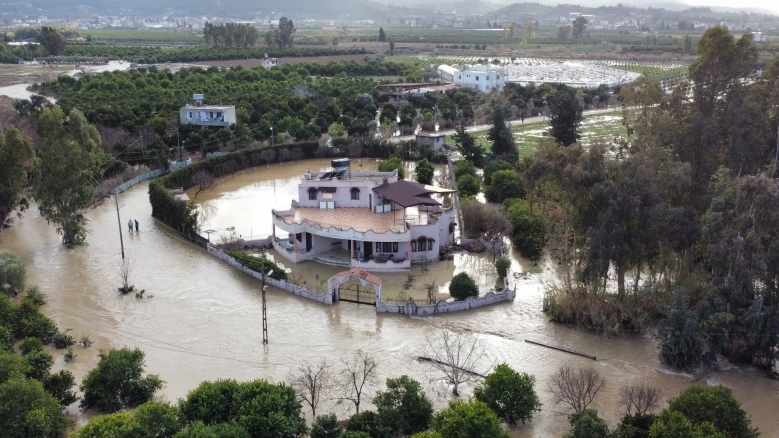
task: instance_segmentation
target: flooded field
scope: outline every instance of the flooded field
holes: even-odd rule
[[[378,357],[380,379],[406,374],[421,381],[439,409],[444,406],[448,397],[440,383],[427,380],[427,368],[415,359],[426,336],[434,332],[434,323],[446,320],[460,332],[479,333],[490,347],[483,366],[502,361],[519,370],[535,375],[543,408],[529,424],[511,429],[514,437],[561,437],[568,429],[565,408],[553,404],[545,382],[559,365],[594,365],[608,381],[594,405],[612,426],[618,421],[617,394],[620,386],[644,378],[662,389],[666,401],[701,376],[697,384],[723,384],[731,387],[765,437],[779,437],[775,408],[779,405],[779,382],[768,380],[757,369],[724,365],[723,370],[694,376],[672,373],[659,364],[655,340],[636,336],[610,337],[549,323],[541,311],[544,286],[550,274],[512,254],[512,274],[530,273],[511,278],[510,286],[518,288],[515,302],[443,317],[413,318],[375,314],[373,306],[342,303],[331,306],[317,304],[271,288],[268,295],[269,346],[262,349],[260,285],[252,278],[238,272],[185,241],[152,219],[146,183],[119,195],[121,220],[138,219],[141,233],[124,234],[125,250],[133,263],[132,284],[147,291],[143,299],[118,294],[120,251],[116,210],[112,200],[88,212],[89,244],[73,250],[63,248],[54,230],[33,209],[3,233],[0,247],[18,253],[27,262],[29,283],[38,285],[50,298],[43,311],[76,337],[85,332],[96,342],[91,349],[76,348],[77,360],[65,365],[59,350],[55,367],[71,369],[78,381],[96,364],[99,350],[128,345],[146,351],[147,371],[159,374],[167,383],[161,395],[173,402],[203,381],[222,378],[283,380],[299,363],[327,358],[337,371],[339,361],[362,349]],[[240,235],[270,233],[270,208],[287,208],[295,195],[298,178],[309,168],[314,172],[329,162],[313,160],[307,162],[276,164],[228,177],[214,191],[199,194],[196,201],[208,206],[207,227],[226,229],[233,226]],[[425,274],[416,266],[411,274],[417,276],[411,289],[420,289],[424,278],[435,278],[442,286],[451,275],[462,270],[486,272],[488,265],[479,257],[461,256],[453,261],[432,264]],[[597,362],[529,344],[526,339],[567,347],[597,356]],[[308,262],[292,268],[308,278],[327,275],[329,269]],[[409,274],[380,275],[391,288],[401,289]],[[345,406],[329,403],[319,408],[346,417]],[[73,406],[68,410],[83,424],[87,419]],[[472,385],[461,390],[466,397],[472,393]],[[375,166],[375,162],[363,161],[364,168]]]

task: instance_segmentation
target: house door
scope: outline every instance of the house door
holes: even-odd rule
[[[373,244],[373,242],[364,241],[363,243],[363,247],[364,259],[367,260],[371,258],[372,258]]]
[[[306,251],[310,251],[312,248],[312,234],[310,233],[306,233]]]

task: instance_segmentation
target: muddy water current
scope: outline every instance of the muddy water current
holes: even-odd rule
[[[124,346],[138,347],[146,352],[147,371],[158,374],[167,382],[161,396],[173,402],[203,381],[222,378],[283,380],[299,363],[327,358],[337,372],[340,360],[362,349],[378,356],[380,379],[406,374],[421,381],[439,409],[445,405],[448,395],[441,382],[431,382],[429,370],[415,359],[435,323],[446,319],[457,331],[479,333],[490,349],[481,366],[505,362],[514,368],[535,375],[543,409],[529,424],[511,429],[514,437],[559,437],[568,430],[565,407],[553,403],[545,382],[559,365],[593,365],[609,382],[594,404],[612,426],[618,421],[617,394],[621,385],[644,379],[661,388],[667,401],[697,379],[697,384],[723,384],[731,387],[765,437],[779,437],[779,382],[768,380],[757,370],[723,364],[722,369],[693,376],[671,372],[658,363],[656,341],[645,336],[607,336],[549,323],[541,311],[544,285],[552,275],[513,254],[510,286],[518,291],[514,302],[430,319],[376,314],[372,306],[341,302],[329,307],[270,288],[268,295],[268,322],[270,343],[265,350],[262,344],[260,287],[258,282],[208,255],[151,218],[146,183],[119,195],[121,228],[118,224],[113,199],[88,212],[89,244],[72,250],[63,247],[56,232],[33,209],[3,233],[1,247],[22,256],[27,263],[29,283],[38,285],[50,298],[42,310],[76,337],[87,333],[96,344],[87,349],[76,346],[77,359],[65,365],[61,351],[55,353],[56,368],[70,368],[78,380],[97,363],[99,350]],[[329,165],[326,161],[313,160],[296,164],[263,166],[227,178],[213,191],[198,194],[196,201],[204,206],[212,240],[230,226],[244,237],[270,234],[270,208],[286,209],[296,194],[298,179],[308,169],[314,171]],[[430,264],[426,272],[416,265],[410,274],[380,274],[386,288],[400,294],[421,294],[422,284],[434,279],[442,288],[452,275],[463,270],[478,273],[482,286],[495,280],[488,265],[490,257],[461,255],[450,261]],[[133,265],[132,284],[146,291],[142,299],[118,294],[120,253],[119,228],[123,234],[126,253]],[[315,286],[315,275],[325,278],[338,269],[307,262],[290,268]],[[525,343],[526,339],[562,346],[597,356],[595,361]],[[330,403],[319,408],[346,417],[346,406]],[[126,228],[128,218],[140,221],[140,233],[129,234]],[[82,425],[88,418],[73,405],[69,409]],[[364,169],[375,168],[375,162],[363,161]],[[465,385],[465,395],[472,394],[472,384]]]

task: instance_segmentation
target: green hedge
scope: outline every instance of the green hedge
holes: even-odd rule
[[[269,277],[278,280],[287,280],[287,275],[283,269],[272,261],[264,257],[258,257],[239,251],[225,251],[226,254],[232,257],[242,265],[256,272],[262,272],[264,266],[265,272],[273,271]]]

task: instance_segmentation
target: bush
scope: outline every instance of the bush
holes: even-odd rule
[[[347,428],[348,432],[361,433],[365,433],[371,438],[390,438],[392,431],[382,423],[380,416],[376,412],[370,411],[363,411],[352,416],[349,421]]]
[[[43,349],[43,343],[40,339],[33,337],[28,337],[23,340],[19,345],[20,353],[24,355],[34,351],[39,351]]]
[[[474,280],[465,272],[461,272],[452,278],[449,288],[449,292],[451,297],[458,301],[462,301],[469,297],[478,297],[478,288]]]
[[[439,433],[441,437],[475,437],[510,438],[509,433],[502,428],[500,419],[485,403],[474,400],[465,401],[457,400],[450,401],[447,408],[437,413],[432,420],[432,427],[435,432]]]
[[[598,417],[597,411],[592,409],[588,409],[581,412],[570,415],[569,420],[571,427],[570,432],[563,437],[566,438],[600,438],[607,437],[609,432],[608,427],[604,420]]]
[[[534,261],[539,259],[546,244],[548,229],[545,217],[531,213],[530,204],[524,200],[519,199],[517,200],[509,200],[510,204],[507,210],[509,219],[512,225],[512,241],[522,256]]]
[[[38,288],[33,286],[27,290],[26,299],[30,300],[37,305],[40,306],[47,302],[45,294],[41,292]]]
[[[433,413],[432,403],[422,390],[420,383],[404,375],[396,379],[386,379],[387,390],[378,392],[373,400],[383,424],[396,433],[402,432],[403,434],[408,435],[427,429],[430,423]]]
[[[29,337],[35,337],[41,340],[45,344],[50,343],[54,337],[59,333],[59,329],[56,326],[50,319],[38,313],[37,315],[27,321],[26,325],[21,325],[22,336]]]
[[[342,428],[335,414],[328,414],[326,415],[318,416],[312,425],[310,436],[310,438],[339,438],[342,432]]]
[[[525,198],[525,189],[518,173],[512,170],[500,170],[492,174],[492,179],[491,183],[486,189],[485,194],[487,201],[495,203],[503,203],[504,200],[512,198]]]
[[[80,408],[89,409],[94,407],[107,412],[114,412],[124,408],[135,407],[151,399],[155,392],[163,387],[164,383],[157,375],[149,375],[143,378],[144,364],[144,352],[138,349],[130,349],[126,347],[118,350],[112,349],[103,356],[97,366],[88,372],[82,381],[81,389],[84,393]]]
[[[31,367],[27,375],[37,380],[41,380],[48,375],[50,369],[53,364],[53,360],[52,356],[42,350],[35,350],[23,355],[23,357]]]
[[[67,370],[60,370],[59,372],[45,376],[42,380],[45,390],[59,400],[60,404],[64,407],[68,406],[76,401],[77,397],[72,389],[75,384],[75,378],[71,372]]]
[[[49,437],[56,437],[63,436],[68,429],[72,426],[73,422],[64,412],[58,400],[44,390],[42,385],[39,381],[18,376],[0,384],[0,429],[6,438]]]
[[[477,173],[476,168],[472,162],[465,160],[457,161],[453,167],[455,177],[459,178],[464,175],[469,175],[477,178]]]
[[[60,349],[69,347],[75,343],[75,341],[73,337],[65,333],[59,332],[52,337],[52,342],[56,348]]]
[[[24,289],[26,274],[26,269],[21,259],[12,253],[6,250],[0,250],[0,291],[7,293],[5,294],[15,295]]]
[[[186,399],[179,403],[181,414],[188,423],[202,422],[211,426],[234,424],[241,426],[250,436],[275,436],[284,437],[299,436],[307,432],[305,420],[301,415],[301,403],[294,390],[283,383],[274,384],[261,380],[239,383],[233,380],[222,380],[214,382],[203,382],[187,395]],[[218,437],[227,436],[238,437],[236,430],[231,430],[229,434],[197,434],[193,431],[180,435],[184,437]]]
[[[758,429],[751,429],[751,420],[734,396],[731,389],[722,385],[718,385],[710,388],[698,386],[691,386],[669,402],[668,410],[680,412],[694,425],[701,425],[708,422],[728,436],[732,438],[756,438],[759,434]]]
[[[256,257],[246,253],[238,251],[225,251],[226,254],[232,257],[242,265],[254,271],[262,273],[264,268],[266,273],[273,271],[272,275],[268,277],[278,280],[287,280],[287,273],[279,266],[269,259],[265,257]]]
[[[404,164],[400,156],[394,155],[387,159],[380,162],[378,166],[378,171],[385,172],[390,172],[397,169],[398,173],[398,177],[400,180],[404,179],[405,174],[404,171]]]
[[[534,389],[535,377],[529,374],[516,372],[506,364],[501,364],[496,367],[495,371],[488,375],[482,384],[476,387],[474,393],[475,399],[487,404],[497,415],[511,425],[515,425],[520,421],[524,423],[531,420],[534,413],[540,411],[541,403]]]
[[[481,189],[481,185],[477,177],[467,174],[458,177],[456,183],[458,192],[460,196],[465,197],[474,196],[478,194]]]
[[[506,170],[515,170],[511,163],[505,160],[501,159],[494,159],[484,166],[484,184],[488,185],[492,184],[492,177],[494,173],[499,171]]]
[[[424,184],[432,184],[434,173],[434,169],[433,167],[426,158],[422,158],[417,164],[415,171],[417,175],[417,182]]]
[[[499,277],[504,278],[506,277],[509,269],[511,265],[511,261],[505,256],[502,256],[495,261],[495,266]]]

